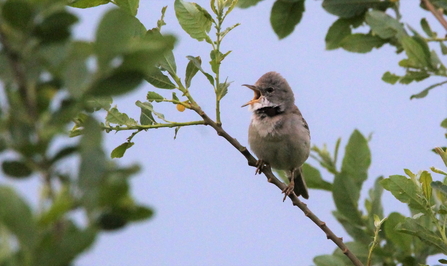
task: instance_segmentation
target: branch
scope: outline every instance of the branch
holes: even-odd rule
[[[447,22],[443,16],[443,13],[435,8],[432,3],[428,0],[422,0],[422,1],[430,12],[435,16],[435,17],[441,24],[444,28],[445,29],[447,30]]]
[[[125,126],[102,126],[102,129],[107,131],[105,132],[113,131],[134,130],[144,130],[158,128],[168,128],[179,127],[197,125],[207,125],[206,121],[200,120],[201,121],[181,122],[164,123],[160,123],[149,125],[145,125]]]
[[[297,196],[293,192],[289,196],[294,206],[296,206],[303,211],[304,214],[325,232],[327,238],[333,241],[351,261],[355,266],[363,266],[362,262],[353,254],[343,242],[343,239],[338,237],[327,227],[326,223],[322,221],[309,209],[305,203],[301,202]],[[208,125],[215,129],[218,135],[222,137],[230,143],[234,147],[241,152],[243,156],[247,159],[249,165],[255,167],[257,161],[251,154],[246,147],[242,146],[236,139],[232,137],[218,124],[208,117],[204,111],[200,107],[196,106],[193,106],[190,108],[200,115],[203,119],[206,125]],[[270,167],[263,167],[262,171],[267,178],[268,182],[276,185],[282,192],[286,186],[286,185],[277,178],[272,172]]]

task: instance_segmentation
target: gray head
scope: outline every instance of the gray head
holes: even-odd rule
[[[279,108],[280,113],[290,108],[294,105],[294,94],[286,80],[278,73],[274,72],[268,72],[262,76],[254,85],[248,85],[246,84],[242,85],[254,90],[254,98],[246,104],[242,106],[250,105],[251,109],[254,111],[264,108],[268,107],[272,108]]]

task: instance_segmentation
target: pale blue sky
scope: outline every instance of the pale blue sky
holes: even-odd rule
[[[108,265],[312,265],[313,256],[333,253],[336,245],[327,240],[324,233],[287,200],[283,204],[281,192],[266,181],[265,176],[254,176],[254,168],[248,167],[244,158],[209,127],[200,126],[181,129],[177,138],[173,140],[174,130],[160,129],[138,134],[134,139],[135,144],[118,163],[123,165],[138,162],[144,170],[132,179],[134,196],[139,202],[153,207],[156,213],[153,219],[116,232],[102,234],[92,249],[74,263],[80,266]],[[363,199],[376,177],[382,175],[403,174],[403,168],[409,168],[414,172],[434,166],[443,167],[442,161],[429,149],[446,144],[444,133],[439,124],[447,115],[447,94],[445,88],[434,89],[426,99],[409,101],[409,96],[440,80],[434,79],[406,86],[386,84],[380,80],[383,73],[389,70],[398,74],[404,73],[396,64],[404,56],[395,54],[393,47],[386,46],[369,54],[355,54],[340,50],[325,51],[324,37],[328,28],[336,19],[321,8],[321,1],[307,0],[305,16],[292,35],[281,41],[275,36],[269,24],[269,14],[273,1],[263,1],[255,7],[244,10],[236,9],[228,18],[227,25],[242,24],[225,38],[222,50],[234,50],[224,61],[221,74],[232,81],[228,94],[222,102],[223,127],[243,144],[247,144],[247,130],[250,118],[249,110],[239,107],[252,98],[252,92],[241,85],[254,83],[265,72],[276,71],[282,74],[293,88],[297,104],[310,126],[312,143],[321,146],[326,142],[332,151],[336,138],[342,137],[342,150],[353,130],[358,129],[365,135],[374,133],[371,141],[372,163],[362,194]],[[191,39],[182,31],[175,18],[172,1],[141,1],[138,17],[147,28],[155,27],[162,6],[168,5],[164,31],[175,34],[179,39],[174,51],[179,72],[183,74],[187,63],[186,55],[201,56],[204,62],[208,61],[209,49],[208,44]],[[305,203],[339,236],[349,241],[348,236],[330,213],[335,209],[330,193],[310,189],[310,199]],[[77,38],[92,39],[98,20],[108,7],[85,10],[76,10],[83,20],[75,29]],[[198,74],[192,84],[191,93],[206,112],[213,116],[213,92],[205,79]],[[418,1],[401,1],[404,20],[419,30],[419,20],[424,15],[438,32],[443,32],[430,13],[421,11]],[[135,118],[139,118],[139,108],[134,105],[135,100],[144,100],[147,90],[155,90],[147,84],[135,92],[117,99],[118,108]],[[189,110],[179,114],[171,104],[155,106],[171,120],[180,121],[197,120],[198,116]],[[388,192],[384,192],[383,202],[387,213],[394,211],[407,212],[406,206],[397,202]],[[123,142],[130,132],[106,134],[106,145],[108,152]],[[209,1],[196,1],[208,10]],[[332,181],[332,177],[323,171],[325,179]],[[308,159],[309,164],[317,166],[314,160]],[[23,191],[31,188],[24,184]],[[172,91],[160,91],[169,95]]]

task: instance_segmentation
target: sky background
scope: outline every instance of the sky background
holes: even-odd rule
[[[102,234],[91,249],[74,262],[76,266],[162,265],[312,265],[314,256],[332,253],[336,247],[334,243],[327,240],[325,234],[288,201],[283,203],[280,190],[267,182],[264,176],[254,175],[254,168],[248,167],[245,158],[208,126],[183,127],[174,141],[174,129],[161,129],[140,133],[134,139],[135,144],[118,163],[124,165],[139,163],[143,170],[132,179],[132,192],[140,203],[153,207],[156,213],[153,219],[116,232]],[[372,164],[361,194],[362,202],[377,177],[403,173],[403,167],[416,172],[433,166],[444,167],[440,158],[430,151],[434,146],[446,146],[445,131],[438,125],[447,115],[447,93],[443,87],[432,90],[426,99],[409,100],[410,96],[439,81],[435,78],[409,85],[390,85],[380,80],[385,71],[403,74],[397,63],[404,55],[396,55],[394,47],[386,46],[367,54],[354,54],[342,50],[326,51],[324,40],[327,29],[337,19],[323,10],[320,1],[307,0],[304,17],[291,36],[279,41],[270,26],[269,15],[273,1],[266,0],[249,9],[236,9],[229,15],[226,26],[242,23],[225,38],[222,51],[233,50],[222,64],[221,76],[233,82],[221,104],[223,126],[227,132],[247,146],[247,132],[251,115],[247,108],[239,107],[253,97],[253,93],[241,84],[254,84],[259,77],[269,71],[277,71],[286,78],[294,91],[297,104],[309,125],[313,144],[320,147],[326,143],[332,152],[336,139],[342,137],[341,153],[353,129],[358,129],[365,135],[373,134],[370,144]],[[175,34],[178,39],[174,52],[179,73],[184,73],[188,55],[202,57],[204,68],[209,71],[209,44],[191,39],[181,28],[176,20],[172,1],[141,1],[137,16],[147,28],[155,27],[162,7],[168,4],[163,32]],[[311,189],[308,207],[339,236],[348,241],[349,237],[331,214],[335,207],[330,193]],[[95,29],[101,16],[111,5],[75,11],[82,21],[75,28],[75,37],[93,41]],[[145,98],[147,91],[153,90],[168,97],[172,91],[157,90],[146,83],[133,93],[114,99],[119,109],[138,120],[140,110],[134,103]],[[199,72],[192,82],[191,94],[210,116],[214,117],[214,93],[207,80]],[[421,32],[419,21],[425,16],[435,31],[444,32],[432,15],[419,8],[419,1],[402,1],[403,20]],[[190,121],[200,119],[193,111],[177,112],[173,104],[156,104],[156,110],[163,113],[170,121]],[[396,211],[408,214],[407,207],[385,191],[383,198],[385,213]],[[108,152],[125,141],[131,132],[105,133],[105,145]],[[38,183],[34,181],[15,182],[24,195],[33,198]],[[203,7],[210,10],[208,1],[196,1]],[[331,182],[333,176],[323,171],[323,178]],[[314,160],[309,159],[308,164],[318,166]],[[440,180],[440,175],[434,175],[434,179]]]

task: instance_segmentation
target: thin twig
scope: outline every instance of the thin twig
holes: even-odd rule
[[[434,15],[436,19],[440,22],[443,27],[447,30],[447,22],[444,17],[442,12],[436,9],[433,5],[429,0],[422,0],[425,5],[430,12]]]
[[[351,261],[355,266],[363,266],[362,262],[354,255],[344,243],[342,239],[338,237],[327,227],[326,223],[322,221],[309,209],[305,203],[301,202],[297,196],[293,192],[289,196],[294,206],[296,206],[303,211],[304,214],[325,232],[327,238],[333,241]],[[247,159],[249,165],[255,167],[257,161],[248,150],[248,149],[240,144],[236,139],[232,137],[219,125],[214,121],[207,116],[206,113],[201,110],[200,107],[195,106],[191,108],[196,112],[202,117],[206,124],[210,126],[216,130],[217,134],[225,139],[234,147],[241,152],[243,156]],[[276,185],[282,192],[286,186],[286,185],[277,178],[272,172],[270,167],[265,167],[261,170],[267,178],[268,182]]]

